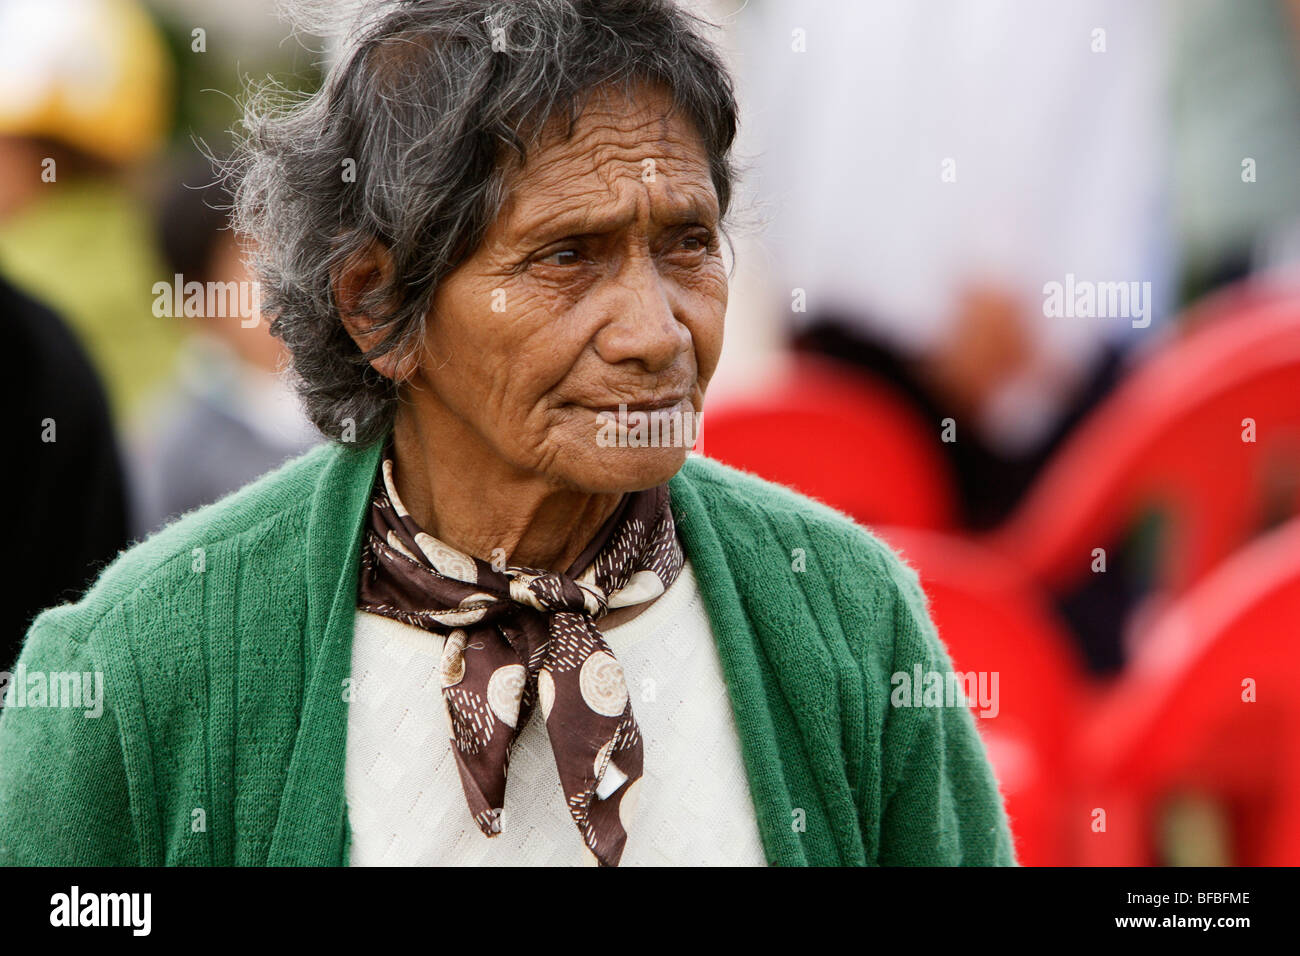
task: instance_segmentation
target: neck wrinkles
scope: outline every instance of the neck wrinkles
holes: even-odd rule
[[[521,475],[504,462],[466,453],[434,453],[449,445],[419,434],[418,427],[400,415],[394,431],[394,483],[404,506],[421,529],[450,547],[484,561],[565,573],[624,499],[624,494],[592,494],[556,487],[536,477]]]

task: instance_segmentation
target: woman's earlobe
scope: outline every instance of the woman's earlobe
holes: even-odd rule
[[[418,355],[418,350],[408,349],[398,349],[378,357],[371,361],[371,365],[377,372],[395,383],[400,384],[412,378],[419,366]]]

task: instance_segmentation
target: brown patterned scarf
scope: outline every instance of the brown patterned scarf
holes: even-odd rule
[[[469,809],[477,825],[488,837],[499,833],[511,747],[539,699],[569,810],[587,845],[601,866],[616,866],[621,858],[643,768],[643,745],[622,670],[595,623],[606,611],[654,600],[675,581],[683,564],[666,485],[627,495],[566,574],[488,563],[455,550],[422,531],[404,508],[394,487],[392,446],[388,446],[374,485],[368,527],[362,547],[358,608],[446,636],[441,663],[441,686],[453,733],[452,745]]]

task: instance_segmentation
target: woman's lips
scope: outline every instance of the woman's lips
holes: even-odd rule
[[[688,396],[680,395],[661,399],[648,400],[637,402],[622,402],[611,405],[586,405],[590,410],[597,413],[607,413],[615,415],[636,412],[651,413],[655,412],[670,411],[687,401]]]

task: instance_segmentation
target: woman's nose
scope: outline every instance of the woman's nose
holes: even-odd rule
[[[692,344],[690,332],[676,314],[669,285],[660,274],[652,257],[646,256],[627,261],[617,277],[612,278],[607,301],[602,305],[608,311],[608,319],[595,338],[597,352],[606,363],[615,364],[631,361],[639,362],[648,372],[659,372],[671,366]]]

